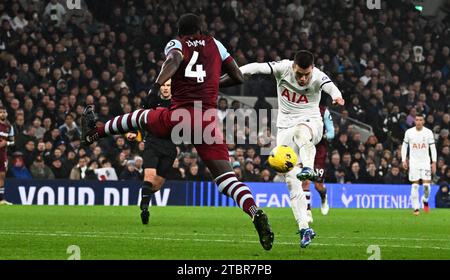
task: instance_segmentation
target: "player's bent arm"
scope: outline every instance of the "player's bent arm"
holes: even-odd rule
[[[405,139],[402,145],[401,150],[401,158],[403,163],[405,164],[407,161],[407,153],[408,145],[409,145],[407,141],[406,135],[405,134]]]
[[[333,82],[329,81],[329,82],[324,83],[321,88],[324,91],[329,95],[330,95],[334,103],[336,103],[342,106],[346,103],[342,97],[342,94],[335,84]]]
[[[245,75],[264,74],[273,74],[273,70],[269,63],[265,62],[267,63],[252,63],[245,65],[241,67],[240,68],[240,69],[245,77]]]
[[[324,123],[326,131],[326,139],[329,140],[330,140],[334,139],[335,135],[335,131],[333,121],[330,112],[326,108],[324,115]]]
[[[437,152],[435,143],[433,143],[429,145],[429,147],[431,151],[431,159],[432,163],[436,163],[437,161]]]
[[[165,62],[163,63],[161,71],[156,80],[156,84],[162,85],[174,75],[180,66],[182,62],[183,58],[182,54],[179,50],[175,49],[173,49],[167,54]]]
[[[219,83],[219,87],[228,87],[238,85],[243,83],[244,81],[243,73],[241,71],[234,59],[232,59],[226,63],[223,64],[223,69],[226,74],[222,76],[221,77]]]

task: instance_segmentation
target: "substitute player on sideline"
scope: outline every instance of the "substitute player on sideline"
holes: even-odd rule
[[[0,105],[0,205],[13,205],[5,199],[4,192],[4,186],[6,173],[8,164],[7,149],[8,146],[14,145],[14,129],[9,123],[7,119],[8,114],[6,108]]]
[[[263,210],[258,208],[249,187],[238,180],[230,164],[228,150],[217,124],[217,101],[220,77],[222,68],[237,83],[243,83],[243,76],[236,63],[222,44],[211,36],[203,35],[201,29],[201,20],[196,14],[185,14],[180,17],[178,24],[178,31],[179,39],[171,40],[165,47],[166,58],[159,75],[149,94],[159,91],[160,85],[172,78],[172,103],[170,108],[163,108],[139,110],[113,118],[103,126],[96,126],[95,115],[92,106],[87,106],[83,114],[82,125],[82,143],[88,146],[100,138],[142,129],[146,130],[156,137],[169,138],[172,133],[172,129],[181,123],[185,125],[185,118],[189,120],[189,130],[195,141],[198,135],[201,139],[200,143],[194,141],[194,145],[199,155],[213,176],[220,192],[232,198],[242,210],[250,216],[258,233],[261,244],[265,250],[270,250],[273,244],[274,236],[267,217]],[[213,144],[203,136],[209,132],[208,138],[214,138]],[[201,108],[195,106],[197,102],[201,102]]]
[[[409,180],[412,184],[411,191],[411,196],[413,211],[414,209],[413,215],[419,215],[419,210],[420,206],[419,199],[419,184],[421,180],[424,188],[424,194],[422,197],[422,201],[424,206],[424,210],[427,214],[429,211],[428,201],[430,193],[431,176],[436,172],[437,151],[436,150],[434,135],[432,131],[424,126],[425,118],[422,114],[415,117],[415,127],[408,129],[405,133],[403,144],[401,150],[402,164],[405,170],[409,168]],[[431,150],[431,161],[429,154]],[[409,150],[409,159],[407,156]]]
[[[315,145],[319,143],[322,138],[323,130],[323,123],[319,107],[321,96],[321,90],[327,93],[332,97],[333,102],[343,106],[345,102],[341,93],[327,75],[314,66],[314,57],[312,53],[303,49],[295,54],[294,60],[283,60],[278,62],[250,63],[240,68],[244,75],[263,74],[275,75],[278,95],[277,145],[287,145],[293,148],[296,153],[300,155],[299,160],[303,165],[302,170],[297,166],[284,175],[289,189],[292,210],[299,227],[301,248],[308,246],[315,234],[308,224],[307,211],[307,204],[301,181],[317,179],[314,171]],[[233,80],[225,74],[221,79],[220,85],[224,87],[233,85]]]
[[[324,126],[324,132],[322,140],[316,145],[316,154],[314,163],[315,167],[315,171],[317,175],[317,179],[314,183],[315,188],[319,194],[321,199],[321,212],[323,215],[327,215],[329,211],[329,207],[327,197],[327,190],[324,184],[325,169],[326,165],[326,160],[328,152],[328,142],[334,139],[335,135],[335,131],[332,117],[328,109],[324,105],[320,105],[320,112],[323,118]],[[313,220],[311,209],[311,196],[310,187],[311,181],[307,180],[308,181],[303,181],[302,187],[306,197],[307,203],[307,208],[308,222],[312,224]]]

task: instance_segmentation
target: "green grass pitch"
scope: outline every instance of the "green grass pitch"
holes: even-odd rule
[[[450,211],[432,209],[431,213],[413,217],[411,210],[347,209],[330,209],[329,216],[322,216],[317,208],[313,210],[314,220],[313,227],[318,235],[307,249],[299,249],[295,223],[290,208],[274,208],[266,209],[275,233],[275,241],[272,251],[264,251],[259,243],[256,232],[250,219],[239,208],[189,207],[151,207],[150,225],[145,226],[141,224],[137,206],[122,207],[100,206],[0,206],[0,259],[68,259],[67,248],[71,245],[79,246],[81,259],[220,259],[238,260],[335,259],[349,259],[366,260],[373,254],[370,245],[379,246],[381,259],[450,259]]]

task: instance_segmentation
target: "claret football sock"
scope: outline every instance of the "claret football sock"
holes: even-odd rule
[[[238,180],[234,172],[228,172],[218,176],[215,180],[219,191],[229,197],[233,198],[239,207],[252,218],[256,213],[258,209],[255,202],[250,190],[248,186]]]

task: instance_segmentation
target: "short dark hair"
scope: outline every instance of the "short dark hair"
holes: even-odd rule
[[[179,18],[178,25],[178,35],[182,36],[187,35],[192,35],[200,31],[201,31],[201,23],[200,18],[196,15],[192,13],[186,13],[188,14],[184,14]]]
[[[294,59],[294,63],[301,67],[305,69],[313,65],[314,63],[314,55],[310,52],[306,50],[299,50],[295,55]]]

